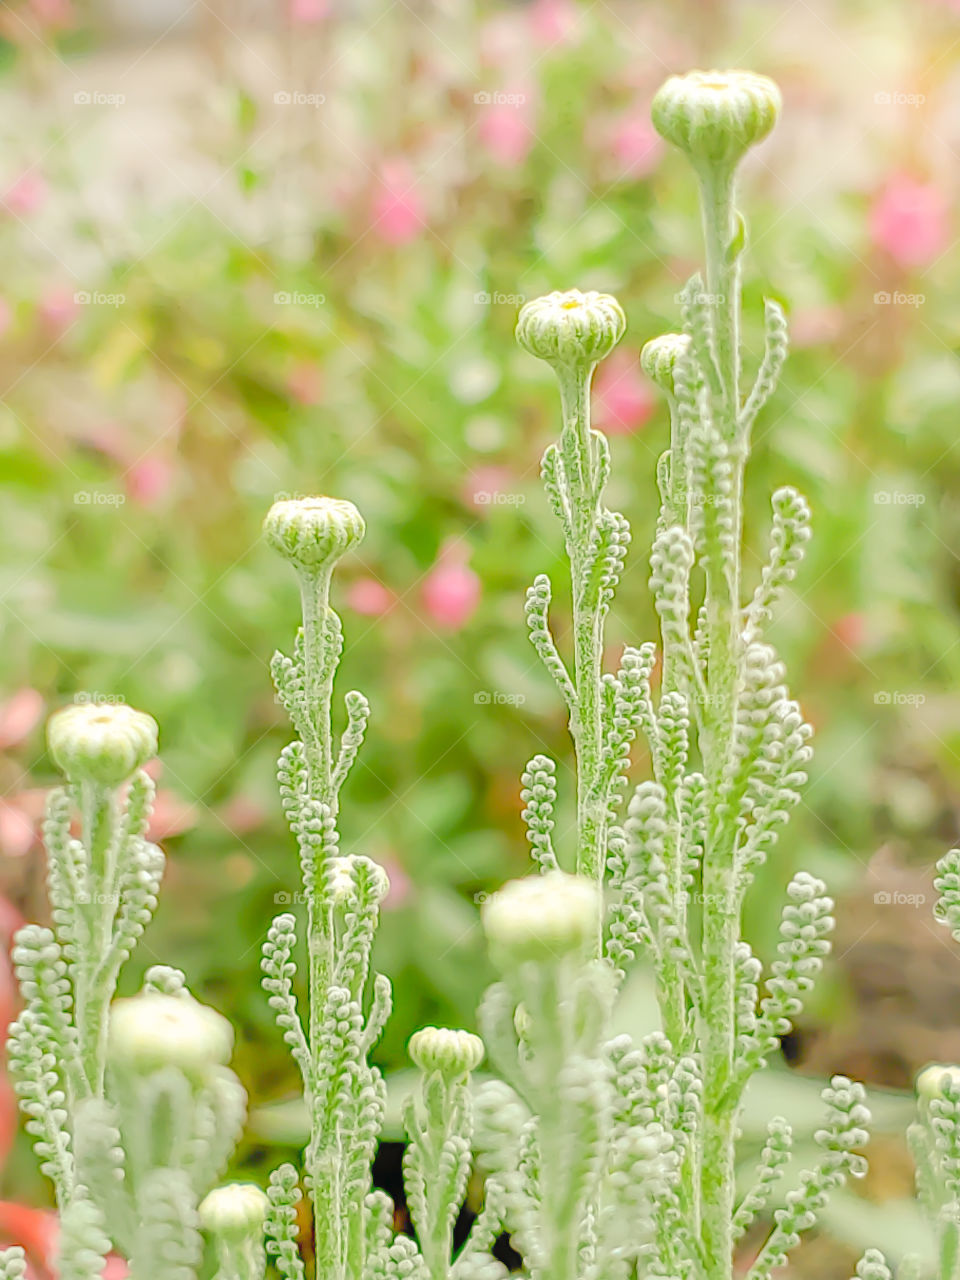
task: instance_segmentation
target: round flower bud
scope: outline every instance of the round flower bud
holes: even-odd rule
[[[531,961],[547,963],[570,953],[583,952],[596,937],[600,912],[600,897],[597,885],[584,877],[570,875],[557,870],[511,882],[487,899],[482,910],[483,925],[492,950],[497,958],[505,963]]]
[[[641,350],[641,367],[648,377],[667,393],[672,394],[674,390],[674,370],[679,359],[690,349],[690,336],[683,334],[669,333],[649,340]]]
[[[180,1067],[187,1075],[203,1075],[209,1068],[226,1064],[232,1052],[234,1035],[232,1025],[216,1011],[188,997],[179,997],[150,992],[115,1001],[111,1008],[107,1056],[113,1066],[144,1074],[169,1066]]]
[[[110,787],[117,786],[157,753],[158,731],[156,721],[150,716],[122,704],[105,704],[83,703],[61,709],[50,718],[47,728],[48,747],[55,762],[71,781],[91,781]]]
[[[606,293],[572,291],[554,292],[526,303],[520,311],[516,329],[517,341],[532,355],[556,365],[592,366],[607,356],[623,335],[626,325],[624,313],[616,299]]]
[[[427,1027],[415,1033],[408,1042],[408,1052],[415,1065],[425,1073],[439,1072],[445,1080],[454,1080],[476,1069],[484,1057],[484,1045],[480,1038],[465,1031],[445,1028]]]
[[[734,166],[750,147],[762,141],[775,126],[781,107],[781,95],[775,83],[767,77],[740,70],[706,72],[696,71],[669,78],[655,95],[652,106],[653,124],[662,137],[688,154],[695,164]]]
[[[217,1188],[210,1192],[199,1205],[198,1214],[201,1227],[211,1233],[227,1239],[241,1240],[252,1234],[258,1235],[262,1230],[269,1203],[267,1195],[258,1187],[252,1184],[233,1183]]]
[[[299,499],[280,500],[272,505],[264,522],[265,535],[272,546],[298,568],[309,573],[318,573],[333,566],[348,550],[360,543],[365,533],[365,524],[357,508],[349,501],[324,496]]]
[[[943,1087],[945,1083],[951,1083],[956,1091],[960,1091],[960,1066],[948,1064],[932,1064],[921,1071],[916,1078],[915,1086],[918,1096],[928,1102],[935,1098],[943,1097]]]
[[[371,879],[373,896],[378,903],[382,902],[389,891],[389,878],[382,866],[373,860],[357,855],[337,855],[329,859],[326,872],[326,886],[334,905],[342,905],[357,895],[356,874],[361,865],[366,869]]]

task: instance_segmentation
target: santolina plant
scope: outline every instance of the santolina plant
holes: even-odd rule
[[[482,920],[498,976],[477,1013],[482,1038],[459,1029],[424,1027],[409,1041],[420,1084],[406,1106],[405,1188],[417,1239],[393,1232],[393,1203],[371,1184],[371,1166],[385,1112],[385,1083],[369,1058],[391,1010],[390,981],[371,971],[371,951],[388,877],[370,858],[340,850],[338,798],[367,731],[368,703],[358,691],[345,694],[345,729],[334,735],[334,684],[343,642],[330,588],[337,562],[364,538],[364,519],[350,502],[326,497],[278,501],[266,516],[265,536],[298,575],[304,620],[290,655],[275,654],[272,677],[296,733],[279,762],[280,798],[299,851],[306,915],[278,914],[263,945],[263,987],[301,1077],[311,1133],[300,1164],[277,1168],[266,1188],[216,1185],[240,1131],[244,1094],[228,1066],[232,1036],[225,1020],[190,997],[178,970],[150,969],[142,995],[113,1003],[119,969],[151,916],[163,857],[145,838],[152,786],[140,768],[157,746],[151,718],[122,707],[67,709],[51,721],[50,748],[69,785],[52,796],[46,830],[53,929],[24,929],[14,950],[26,1008],[11,1030],[11,1066],[43,1167],[54,1181],[62,1220],[60,1275],[95,1280],[111,1247],[128,1259],[133,1280],[190,1280],[203,1274],[201,1232],[209,1233],[218,1280],[303,1279],[296,1210],[304,1190],[312,1205],[317,1275],[325,1280],[492,1280],[506,1271],[491,1250],[508,1231],[532,1280],[730,1280],[736,1243],[761,1215],[773,1221],[748,1277],[768,1280],[846,1177],[862,1174],[867,1115],[862,1087],[838,1075],[825,1090],[819,1156],[774,1208],[791,1153],[790,1125],[774,1117],[748,1190],[737,1196],[737,1138],[745,1088],[793,1024],[829,950],[832,904],[822,883],[804,872],[793,877],[782,909],[778,953],[767,976],[740,933],[744,897],[797,802],[810,756],[809,732],[766,631],[810,537],[808,504],[790,487],[773,494],[770,554],[751,597],[745,598],[741,554],[742,494],[752,426],[774,388],[787,351],[785,316],[775,302],[766,303],[766,348],[749,392],[742,390],[740,271],[746,230],[733,201],[739,161],[774,128],[781,100],[770,80],[740,71],[672,77],[654,99],[655,127],[689,158],[700,189],[707,264],[682,292],[682,331],[649,341],[641,359],[669,402],[671,440],[658,465],[661,506],[649,565],[662,642],[625,648],[617,671],[603,671],[604,628],[631,539],[627,518],[604,505],[611,449],[590,424],[590,380],[626,331],[623,309],[610,295],[564,291],[526,304],[516,325],[520,345],[553,368],[560,389],[561,431],[543,457],[543,481],[569,557],[574,644],[565,659],[550,631],[551,581],[541,574],[526,597],[530,638],[566,705],[577,765],[576,826],[570,842],[556,830],[557,764],[538,754],[523,771],[523,815],[536,870],[486,901]],[[618,991],[636,963],[655,974],[662,1028],[637,1040],[610,1031]],[[485,1173],[483,1207],[455,1257],[452,1232],[474,1162]],[[632,745],[643,734],[653,770],[627,797]],[[23,1253],[10,1249],[0,1259],[0,1278],[24,1275]],[[889,1274],[873,1251],[857,1267],[862,1280]]]

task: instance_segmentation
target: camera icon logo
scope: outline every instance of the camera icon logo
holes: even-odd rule
[[[274,93],[273,98],[274,103],[278,105],[290,105],[292,101],[292,94],[288,91],[281,90]]]

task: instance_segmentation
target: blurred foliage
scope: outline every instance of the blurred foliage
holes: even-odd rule
[[[277,493],[327,492],[352,498],[366,515],[369,537],[338,578],[347,639],[342,688],[361,687],[374,706],[369,738],[343,798],[344,846],[381,859],[394,879],[376,964],[393,977],[398,1005],[380,1057],[397,1067],[409,1031],[426,1021],[464,1023],[487,976],[477,928],[477,896],[528,865],[518,817],[518,775],[530,754],[549,750],[569,784],[571,757],[562,711],[523,636],[522,593],[537,571],[554,575],[560,639],[568,611],[557,532],[538,485],[538,459],[557,422],[550,374],[513,347],[517,300],[557,287],[605,288],[623,300],[631,327],[600,420],[617,420],[613,503],[632,518],[635,541],[611,626],[617,645],[656,634],[646,588],[656,457],[665,444],[665,414],[637,372],[641,343],[678,323],[677,292],[700,258],[695,196],[686,167],[643,130],[650,96],[669,69],[743,62],[781,81],[784,123],[748,169],[747,346],[759,353],[763,292],[789,306],[796,345],[783,385],[759,424],[748,492],[748,539],[760,565],[772,488],[789,481],[809,495],[816,519],[813,549],[776,633],[793,683],[819,733],[812,782],[789,840],[752,895],[751,940],[764,952],[777,918],[766,906],[801,861],[840,890],[859,881],[878,848],[925,869],[955,831],[960,781],[957,404],[960,399],[954,200],[960,144],[960,15],[946,0],[782,6],[754,3],[386,3],[190,6],[171,0],[132,8],[22,0],[0,16],[2,125],[0,415],[3,683],[9,696],[36,689],[48,710],[80,693],[121,696],[160,720],[168,883],[141,962],[172,961],[242,1028],[240,1069],[260,1098],[282,1097],[295,1084],[256,983],[260,937],[296,878],[272,775],[288,731],[266,672],[274,645],[288,646],[299,615],[294,580],[259,541],[260,518]],[[39,910],[40,851],[30,833],[52,774],[39,721],[2,739],[0,833],[5,891],[29,916]],[[424,586],[444,563],[468,564],[483,583],[477,611],[445,627]],[[929,227],[883,230],[883,193],[911,181],[925,195]]]

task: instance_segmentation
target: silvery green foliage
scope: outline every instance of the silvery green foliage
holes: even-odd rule
[[[746,233],[732,201],[736,163],[720,148],[686,145],[701,128],[733,128],[746,97],[776,103],[776,87],[758,77],[733,73],[683,89],[670,111],[693,111],[691,128],[670,135],[692,158],[703,200],[707,269],[689,282],[681,297],[682,334],[657,339],[644,350],[644,366],[667,394],[671,441],[658,466],[661,507],[650,559],[650,586],[661,625],[660,672],[653,644],[626,648],[618,672],[603,672],[604,626],[629,543],[626,521],[603,504],[610,449],[589,423],[589,389],[594,368],[618,338],[613,299],[571,291],[539,300],[521,313],[516,336],[528,352],[549,362],[559,382],[563,429],[543,457],[543,478],[570,560],[574,636],[569,665],[549,629],[552,583],[540,575],[527,594],[529,638],[565,700],[578,761],[576,847],[563,848],[552,820],[558,789],[554,762],[536,756],[523,775],[524,820],[540,873],[569,865],[604,892],[605,918],[584,961],[564,960],[562,982],[550,959],[506,969],[480,1010],[489,1056],[512,1092],[507,1131],[499,1132],[484,1093],[478,1102],[482,1157],[505,1189],[506,1221],[534,1279],[731,1277],[735,1243],[761,1215],[773,1223],[749,1276],[765,1280],[810,1229],[835,1186],[862,1173],[867,1114],[861,1086],[837,1076],[824,1091],[826,1122],[816,1136],[823,1155],[781,1200],[779,1185],[791,1159],[792,1133],[784,1120],[773,1118],[752,1184],[738,1204],[734,1197],[738,1123],[745,1087],[796,1022],[829,950],[833,905],[822,882],[801,871],[788,885],[776,955],[768,972],[740,936],[743,903],[758,867],[771,853],[806,780],[811,736],[769,635],[770,622],[799,569],[810,532],[810,509],[789,486],[773,494],[769,556],[749,596],[742,568],[742,498],[751,427],[774,391],[788,348],[785,315],[773,300],[765,305],[766,347],[750,392],[741,391],[740,262]],[[638,961],[655,975],[663,1030],[638,1043],[609,1038],[606,1016],[617,988]],[[631,749],[644,738],[653,775],[624,796]],[[867,1254],[859,1271],[879,1276],[877,1258]]]
[[[208,1064],[196,1037],[168,1050],[151,1012],[138,1032],[128,1026],[124,1061],[114,1052],[114,997],[119,973],[152,916],[163,871],[163,853],[145,837],[154,795],[153,782],[141,769],[121,781],[103,782],[103,772],[130,758],[130,724],[142,737],[142,726],[155,727],[148,717],[124,707],[113,725],[110,705],[93,717],[62,712],[51,742],[72,769],[69,786],[50,793],[44,827],[52,928],[29,924],[17,933],[12,954],[24,1007],[10,1029],[8,1051],[11,1074],[41,1166],[54,1185],[61,1220],[57,1273],[65,1280],[99,1280],[110,1250],[127,1258],[132,1280],[196,1280],[203,1248],[195,1222],[197,1204],[222,1172],[238,1138],[245,1114],[245,1093],[215,1046]],[[179,971],[158,965],[147,972],[143,996],[119,1004],[136,1007],[138,999],[181,1001],[198,1010]],[[24,1274],[17,1250],[0,1255],[0,1274],[14,1278]],[[209,1009],[204,1013],[224,1027],[214,1039],[223,1044],[228,1025]],[[70,834],[75,811],[80,814],[80,835]],[[261,1280],[262,1270],[241,1280]]]
[[[26,1274],[26,1258],[23,1248],[19,1246],[15,1246],[0,1250],[0,1280],[25,1280]]]

